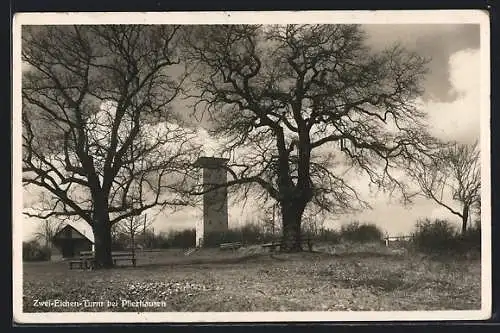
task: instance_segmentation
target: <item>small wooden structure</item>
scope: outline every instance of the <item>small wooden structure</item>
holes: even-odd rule
[[[388,247],[390,243],[394,243],[394,242],[398,243],[403,242],[407,242],[411,241],[413,237],[411,236],[388,236],[384,238],[386,248],[387,247]]]
[[[281,251],[282,245],[282,241],[278,240],[263,244],[261,244],[262,249],[263,248],[267,248],[271,251],[269,252],[274,252],[278,249],[280,249]],[[313,244],[311,238],[309,237],[306,238],[301,240],[301,244],[302,246],[307,245],[309,251],[312,251]]]
[[[235,250],[243,246],[241,242],[233,242],[231,243],[221,243],[219,246],[221,251],[222,250],[226,250],[230,249]]]
[[[93,268],[94,264],[95,256],[93,251],[81,251],[80,254],[79,258],[72,260],[69,261],[69,269],[72,269],[74,265],[76,265],[81,269],[88,269]]]
[[[93,250],[93,241],[85,235],[80,232],[72,226],[68,224],[55,234],[52,241],[54,245],[58,248],[61,253],[63,258],[73,258],[79,255],[80,252]]]
[[[117,252],[112,252],[112,257],[113,263],[116,267],[117,262],[122,261],[130,261],[135,268],[136,266],[136,262],[137,260],[135,255],[135,251],[115,251]]]
[[[281,246],[281,241],[277,241],[275,242],[274,242],[262,244],[261,245],[262,248],[269,248],[270,251],[273,252],[277,249],[275,248],[280,248]]]

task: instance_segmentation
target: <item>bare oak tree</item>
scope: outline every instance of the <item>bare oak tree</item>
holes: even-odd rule
[[[409,170],[413,178],[417,181],[421,188],[423,195],[440,205],[461,219],[461,230],[462,234],[466,234],[469,218],[472,216],[474,208],[479,216],[480,208],[480,190],[481,186],[480,163],[480,152],[477,141],[473,144],[464,144],[454,143],[440,150],[433,160],[426,164],[415,165],[415,167]],[[460,208],[456,209],[450,201],[459,202]]]
[[[138,215],[154,206],[187,205],[188,199],[175,192],[185,181],[183,167],[194,159],[197,149],[189,143],[193,134],[179,125],[171,104],[179,93],[186,74],[176,55],[179,26],[153,26],[122,25],[118,26],[36,26],[24,27],[22,33],[22,60],[27,69],[23,74],[22,90],[23,152],[23,186],[40,188],[45,197],[27,215],[42,218],[54,216],[76,216],[90,224],[94,232],[97,267],[111,267],[111,226],[119,221]]]
[[[424,155],[432,141],[424,125],[425,114],[418,109],[417,99],[422,93],[420,82],[425,77],[427,60],[398,46],[375,52],[366,45],[366,37],[359,25],[282,25],[278,26],[233,25],[229,26],[193,26],[188,42],[190,63],[197,66],[191,97],[196,99],[195,111],[211,114],[213,124],[212,134],[225,142],[221,153],[232,158],[228,166],[230,178],[225,186],[262,191],[258,197],[278,201],[281,210],[284,251],[301,251],[301,219],[309,203],[336,214],[367,205],[351,182],[358,173],[366,174],[376,188],[388,191],[401,190],[404,200],[409,200],[408,186],[404,183],[399,171]]]

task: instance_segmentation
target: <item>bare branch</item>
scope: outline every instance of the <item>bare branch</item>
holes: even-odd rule
[[[23,76],[23,184],[41,189],[38,203],[26,215],[45,219],[54,216],[74,216],[86,220],[97,232],[102,224],[113,224],[123,219],[138,215],[155,206],[186,205],[191,202],[182,194],[175,194],[177,189],[189,175],[182,170],[197,157],[199,148],[190,142],[195,133],[178,125],[170,105],[182,90],[187,74],[173,75],[179,66],[178,45],[182,28],[175,26],[153,26],[130,25],[126,26],[48,26],[41,28],[24,27],[22,58],[32,68]]]

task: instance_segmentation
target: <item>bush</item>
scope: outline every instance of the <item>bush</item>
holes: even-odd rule
[[[462,237],[462,241],[466,247],[470,250],[477,251],[481,252],[481,228],[480,221],[476,221],[476,225],[469,227],[466,232]]]
[[[412,241],[417,250],[427,253],[438,253],[447,251],[453,247],[453,244],[456,238],[456,228],[451,225],[448,221],[439,219],[432,221],[428,218],[423,220],[419,220],[416,225],[415,230],[412,235]]]
[[[49,261],[51,258],[51,251],[50,247],[45,246],[41,246],[38,242],[34,241],[28,242],[23,242],[23,261]]]
[[[129,242],[128,238],[126,234],[121,234],[114,237],[112,237],[112,241],[111,245],[112,251],[121,251],[125,250],[129,243]]]
[[[224,232],[212,231],[214,232],[208,232],[204,234],[203,245],[206,247],[217,247],[219,244],[229,242],[243,242],[241,232],[238,232],[238,230],[232,230],[230,229]]]
[[[340,232],[340,238],[346,241],[362,243],[371,242],[382,242],[383,240],[384,234],[382,230],[374,224],[369,224],[367,223],[361,224],[358,222],[353,222],[349,224],[342,226]]]
[[[192,229],[187,229],[179,231],[173,231],[168,235],[169,247],[174,248],[187,248],[194,247],[196,244],[196,232],[194,228]]]
[[[241,233],[241,238],[244,244],[258,244],[264,242],[268,242],[272,241],[275,237],[271,232],[267,232],[263,231],[262,227],[258,225],[254,224],[246,224],[241,227],[236,229]]]
[[[165,249],[170,248],[171,243],[169,239],[169,235],[166,233],[162,232],[157,235],[151,240],[152,248],[158,248]]]
[[[258,244],[264,242],[268,242],[274,239],[274,237],[271,233],[263,232],[259,226],[254,224],[247,224],[241,227],[230,229],[224,232],[209,232],[205,234],[203,242],[204,246],[211,247],[216,247],[222,243],[237,242],[241,242],[248,245],[251,244]]]
[[[417,222],[415,230],[413,233],[413,243],[416,249],[422,252],[433,254],[463,254],[472,251],[480,251],[481,243],[481,228],[479,222],[474,226],[469,228],[463,236],[448,220],[437,219],[432,221],[428,218]]]
[[[323,242],[327,242],[332,244],[336,244],[340,243],[341,237],[341,236],[340,232],[335,230],[325,228],[319,229],[315,235],[313,235],[313,240]]]

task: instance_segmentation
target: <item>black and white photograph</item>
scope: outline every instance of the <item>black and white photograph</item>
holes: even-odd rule
[[[13,47],[13,300],[14,320],[23,323],[349,321],[448,320],[488,319],[491,314],[490,59],[489,14],[475,10],[437,11],[409,11],[213,12],[111,13],[21,13],[14,16]]]

